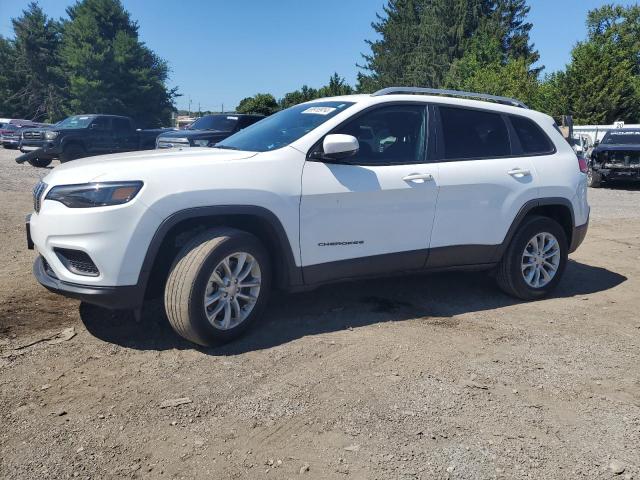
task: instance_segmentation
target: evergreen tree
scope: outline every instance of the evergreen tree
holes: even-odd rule
[[[347,84],[344,78],[339,76],[338,73],[335,73],[330,77],[328,85],[321,87],[318,91],[318,98],[337,96],[348,95],[353,93],[353,88]]]
[[[176,95],[176,89],[168,90],[165,85],[168,75],[168,65],[138,39],[138,24],[133,21],[119,0],[82,0],[67,9],[69,20],[64,27],[61,57],[68,79],[70,99],[68,113],[110,113],[132,116],[142,127],[168,125],[173,105],[173,99]]]
[[[15,74],[16,53],[14,43],[0,35],[0,117],[5,117],[12,118],[20,116],[20,107],[16,93],[20,87],[20,83]]]
[[[366,93],[385,86],[406,83],[408,79],[407,68],[411,61],[419,40],[419,31],[421,19],[421,13],[426,0],[388,0],[388,4],[383,7],[384,15],[377,14],[377,21],[372,23],[372,29],[382,37],[378,40],[367,42],[371,50],[371,54],[363,54],[364,63],[361,67],[365,73],[359,74],[357,90]]]
[[[12,116],[37,120],[58,120],[63,114],[64,100],[64,77],[59,66],[59,49],[61,37],[61,27],[60,23],[47,17],[38,5],[32,1],[23,12],[21,17],[12,20],[15,37],[12,42],[2,40],[0,65],[4,65],[9,57],[11,63],[2,68],[6,82],[11,84],[11,91],[4,95],[4,108],[10,111]]]

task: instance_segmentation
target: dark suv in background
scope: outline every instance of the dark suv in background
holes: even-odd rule
[[[215,114],[213,115],[207,115],[199,118],[184,130],[165,132],[158,137],[156,143],[156,148],[195,147],[205,147],[212,146],[216,143],[264,118],[264,115],[242,114]]]
[[[588,181],[590,187],[599,187],[604,183],[617,180],[628,181],[640,181],[640,129],[617,129],[607,132],[601,142],[597,144],[591,153],[589,162]]]

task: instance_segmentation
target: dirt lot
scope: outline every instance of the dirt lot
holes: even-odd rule
[[[444,478],[640,478],[640,190],[626,188],[591,190],[592,226],[584,246],[574,255],[555,298],[533,303],[519,303],[500,293],[484,274],[449,274],[338,285],[303,294],[274,296],[265,321],[251,335],[221,349],[198,349],[174,336],[157,305],[149,305],[140,324],[125,314],[113,314],[47,293],[30,275],[34,253],[25,249],[23,218],[31,209],[31,186],[48,171],[14,164],[15,152],[0,150],[0,478],[8,478],[304,478],[421,479]],[[163,408],[163,402],[185,398],[191,403]]]

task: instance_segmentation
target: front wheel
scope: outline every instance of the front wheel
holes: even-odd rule
[[[550,294],[559,282],[565,270],[568,256],[568,246],[567,237],[561,225],[551,218],[539,216],[532,216],[525,219],[513,238],[498,267],[496,279],[499,286],[506,294],[525,300],[532,300],[541,298]]]
[[[271,280],[270,259],[260,241],[249,233],[229,228],[216,228],[195,237],[183,247],[171,269],[166,283],[164,299],[167,316],[174,330],[185,339],[203,346],[210,346],[227,342],[238,337],[247,330],[252,323],[260,317],[266,305]]]
[[[52,159],[46,159],[34,158],[29,160],[28,159],[28,163],[34,167],[41,168],[47,167],[52,161]]]
[[[67,145],[64,149],[60,157],[61,164],[68,161],[78,159],[84,157],[86,154],[84,149],[81,145],[73,143],[74,144]]]
[[[602,177],[600,173],[598,172],[593,171],[592,167],[590,166],[588,167],[587,178],[587,183],[589,187],[595,188],[599,188],[601,185],[602,181]]]

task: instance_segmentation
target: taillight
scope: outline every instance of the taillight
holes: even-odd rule
[[[578,157],[578,162],[580,171],[583,173],[587,173],[588,171],[588,164],[587,160],[582,157]]]

